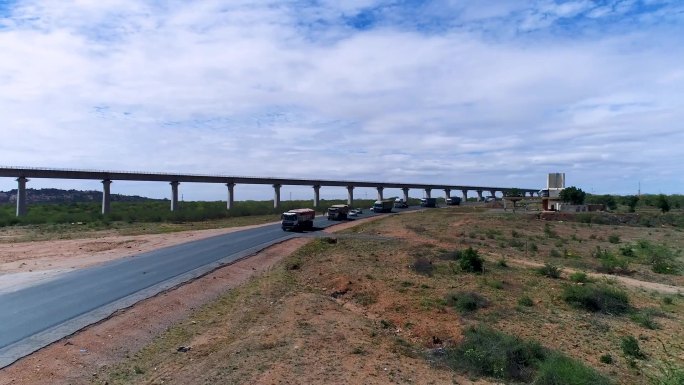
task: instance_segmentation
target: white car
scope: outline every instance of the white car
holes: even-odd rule
[[[357,216],[358,214],[356,210],[352,210],[348,212],[348,216]]]

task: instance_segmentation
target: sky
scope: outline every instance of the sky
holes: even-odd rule
[[[519,0],[458,1],[312,0],[275,1],[243,0],[164,1],[118,0],[0,0],[0,165],[7,166],[355,180],[367,181],[544,188],[548,172],[565,172],[567,184],[595,194],[684,193],[684,0],[525,1]],[[111,192],[164,198],[172,194],[167,183],[114,182]],[[225,200],[226,186],[186,183],[179,187],[184,200]],[[28,188],[102,189],[98,181],[35,180],[28,182]],[[269,199],[273,193],[269,186],[236,186],[236,199]],[[312,198],[312,188],[283,186],[282,199]],[[323,199],[347,197],[343,188],[322,188]],[[15,180],[0,177],[0,191],[16,188]],[[357,196],[372,196],[376,192],[359,190]]]

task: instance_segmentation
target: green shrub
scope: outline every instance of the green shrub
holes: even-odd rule
[[[612,253],[606,249],[601,249],[598,245],[593,255],[593,256],[599,259],[600,265],[597,269],[600,272],[611,274],[625,274],[629,273],[629,261],[625,258],[616,255]]]
[[[655,316],[662,316],[662,313],[654,309],[644,309],[634,313],[630,315],[631,320],[640,325],[648,329],[654,330],[659,328],[658,323],[652,318]]]
[[[457,292],[447,295],[446,300],[447,305],[454,307],[462,313],[474,312],[479,309],[487,306],[487,300],[483,297],[477,293],[473,292]]]
[[[535,342],[524,341],[516,337],[507,335],[482,326],[466,329],[462,343],[457,347],[447,350],[447,364],[453,368],[463,370],[478,375],[484,375],[504,379],[528,381],[533,378],[536,367],[546,356],[546,351],[542,346]]]
[[[573,359],[557,354],[551,354],[549,358],[540,364],[538,373],[532,384],[536,385],[609,385],[610,381],[595,370]]]
[[[588,311],[610,314],[623,314],[631,310],[628,296],[623,290],[605,285],[591,285],[569,285],[564,288],[563,298],[566,302],[575,307],[584,309]]]
[[[537,342],[525,340],[499,332],[483,326],[471,327],[465,331],[463,340],[460,345],[445,350],[445,356],[446,364],[453,369],[466,371],[472,374],[488,376],[511,381],[531,383],[537,385],[579,385],[587,384],[606,385],[611,384],[608,380],[592,369],[579,362],[543,347]]]
[[[479,256],[478,252],[471,247],[461,252],[459,263],[459,265],[462,271],[473,272],[483,272],[483,268],[484,262],[483,258]]]
[[[542,275],[545,276],[552,278],[559,278],[561,275],[562,269],[552,264],[548,263],[547,262],[544,266],[537,269],[537,272]]]
[[[612,364],[614,361],[612,355],[607,353],[600,356],[600,362],[606,364]]]
[[[528,296],[526,295],[518,299],[518,305],[528,307],[530,307],[534,305],[534,304],[533,300]]]
[[[637,339],[632,336],[624,336],[621,341],[621,346],[623,353],[627,357],[638,359],[642,359],[646,358],[645,354],[641,350],[638,343]]]
[[[590,280],[586,273],[577,271],[577,272],[572,273],[569,277],[571,281],[578,283],[586,283],[590,281]]]
[[[677,259],[677,254],[665,245],[656,245],[646,240],[640,240],[631,246],[632,253],[638,257],[642,262],[651,266],[652,271],[661,274],[679,274],[682,269],[682,265]]]
[[[619,235],[615,234],[611,234],[610,236],[609,234],[608,241],[611,243],[616,244],[620,243],[620,239]]]

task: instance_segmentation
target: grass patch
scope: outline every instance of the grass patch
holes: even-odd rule
[[[611,287],[605,284],[597,285],[589,284],[591,285],[569,285],[565,287],[563,294],[563,299],[572,306],[592,312],[596,312],[608,314],[623,314],[631,310],[631,307],[627,293],[617,288]]]
[[[542,362],[540,366],[536,377],[533,383],[535,385],[584,385],[588,384],[595,385],[609,385],[610,381],[595,370],[571,358],[557,354],[551,354],[549,358]]]

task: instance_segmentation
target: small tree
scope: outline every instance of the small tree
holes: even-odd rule
[[[669,202],[667,198],[664,194],[659,194],[656,204],[656,207],[660,208],[663,213],[665,213],[669,211],[670,210],[670,206]]]
[[[637,196],[632,195],[626,197],[626,204],[629,208],[629,212],[635,212],[635,210],[636,206],[639,201],[639,197]]]
[[[576,187],[572,186],[562,190],[560,193],[560,197],[564,202],[568,202],[575,205],[583,204],[586,196],[586,192]]]

